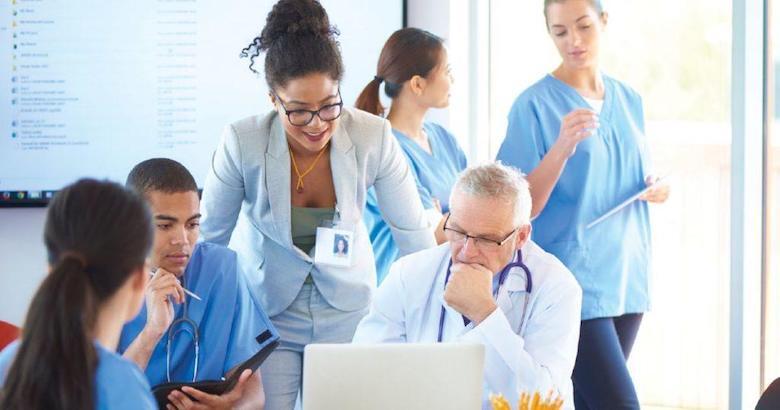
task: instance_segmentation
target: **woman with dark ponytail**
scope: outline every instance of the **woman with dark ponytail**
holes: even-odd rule
[[[114,353],[123,324],[135,316],[140,309],[148,274],[145,268],[145,260],[153,239],[151,219],[143,200],[117,184],[92,180],[81,180],[59,192],[49,205],[44,235],[51,270],[33,298],[25,320],[21,339],[3,350],[0,356],[0,408],[34,410],[79,409],[156,409],[148,383],[137,367]]]
[[[261,34],[242,53],[251,59],[250,68],[255,71],[255,59],[265,52],[264,71],[274,109],[270,114],[249,117],[226,127],[203,188],[201,233],[204,240],[230,246],[239,254],[241,268],[255,297],[268,314],[281,337],[281,345],[262,366],[267,409],[293,409],[301,384],[304,345],[321,342],[349,342],[360,319],[366,314],[376,282],[374,260],[369,237],[362,219],[368,188],[375,187],[379,206],[402,253],[410,253],[436,245],[415,186],[414,178],[386,119],[344,106],[339,87],[344,71],[335,30],[321,4],[313,0],[282,0],[273,5]],[[337,234],[350,239],[345,257],[333,257],[333,245]]]
[[[430,108],[443,108],[449,105],[449,92],[452,80],[446,48],[440,38],[426,31],[415,28],[405,28],[397,31],[390,36],[382,49],[374,78],[364,89],[356,101],[356,108],[381,116],[386,112],[379,99],[380,86],[384,83],[384,93],[393,100],[387,118],[392,126],[394,134],[409,162],[417,184],[417,188],[431,225],[438,226],[443,222],[443,215],[449,211],[449,195],[457,176],[467,165],[466,157],[452,134],[439,124],[425,121],[425,115]],[[376,260],[377,282],[381,283],[393,262],[398,258],[399,252],[388,225],[380,214],[375,191],[371,189],[369,193],[364,217],[371,239]],[[436,229],[438,243],[444,242],[443,231]]]

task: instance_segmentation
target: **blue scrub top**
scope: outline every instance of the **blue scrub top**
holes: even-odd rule
[[[643,201],[637,201],[586,231],[585,226],[645,187],[644,177],[650,173],[641,98],[633,89],[604,74],[605,95],[597,134],[581,141],[568,161],[543,210],[533,222],[533,238],[542,248],[558,257],[574,274],[583,290],[582,319],[619,316],[623,314],[644,312],[649,309],[648,281],[651,245],[648,205]],[[527,174],[533,171],[558,137],[562,118],[574,109],[592,108],[574,89],[549,74],[522,93],[514,103],[508,117],[509,123],[505,139],[496,158],[519,168]]]
[[[198,301],[187,295],[188,317],[198,325],[200,350],[197,380],[218,380],[230,370],[248,359],[263,347],[254,339],[268,328],[274,335],[278,334],[262,309],[255,304],[250,295],[244,278],[237,270],[237,254],[228,248],[209,243],[197,243],[183,276],[183,286],[198,295],[203,301]],[[171,381],[187,382],[192,381],[195,357],[193,340],[189,333],[181,332],[174,337],[171,349]],[[167,382],[166,371],[166,345],[168,337],[167,331],[157,344],[147,366],[145,373],[152,386]],[[145,326],[147,317],[145,304],[137,317],[123,327],[118,351],[124,352]],[[183,314],[183,305],[174,304],[174,320],[181,318]],[[186,330],[192,328],[185,325]]]
[[[97,410],[127,410],[146,409],[150,410],[157,409],[157,405],[151,393],[150,385],[138,367],[115,353],[106,349],[95,341],[98,363],[94,381],[95,395],[94,401]],[[6,376],[20,345],[20,341],[18,339],[0,352],[0,387],[5,384]]]
[[[418,191],[425,209],[434,208],[434,198],[439,201],[443,213],[449,212],[449,195],[458,175],[467,165],[466,157],[452,134],[439,124],[427,122],[422,125],[427,135],[432,153],[428,153],[413,140],[404,134],[394,129],[393,131],[408,161],[415,178]],[[391,232],[380,212],[374,188],[369,188],[367,195],[367,200],[364,219],[371,241],[376,262],[377,284],[381,283],[388,272],[391,264],[399,257],[399,251],[392,237]]]

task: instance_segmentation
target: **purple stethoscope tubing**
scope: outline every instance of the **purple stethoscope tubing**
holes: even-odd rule
[[[499,274],[499,281],[497,289],[494,292],[494,299],[497,299],[499,291],[505,280],[510,270],[516,267],[520,267],[524,272],[526,276],[526,298],[525,307],[527,310],[528,300],[533,287],[532,282],[532,276],[529,268],[524,264],[522,256],[522,251],[518,249],[516,256],[516,261],[505,266]],[[446,314],[446,310],[443,304],[442,304],[439,322],[437,342],[442,342],[443,338],[444,321]],[[444,283],[445,289],[451,273],[452,259],[450,259],[447,270]],[[526,313],[524,309],[523,316]],[[522,326],[522,319],[521,321],[521,328]]]

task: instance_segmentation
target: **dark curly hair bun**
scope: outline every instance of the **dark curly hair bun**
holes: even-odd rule
[[[255,58],[263,52],[267,53],[265,59],[265,71],[266,79],[270,87],[284,86],[290,79],[315,72],[329,73],[334,80],[340,80],[343,75],[343,66],[338,43],[336,37],[340,34],[335,27],[330,25],[329,17],[318,0],[280,0],[273,7],[267,16],[265,25],[260,36],[256,37],[251,44],[242,50],[241,56],[250,58],[250,70],[257,72],[254,68]]]
[[[336,30],[330,26],[329,19],[324,9],[318,2],[309,0],[279,1],[267,16],[266,25],[260,36],[261,44],[261,51],[267,50],[276,41],[287,36],[319,36],[326,37],[338,34]]]

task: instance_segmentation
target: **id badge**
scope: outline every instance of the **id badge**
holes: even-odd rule
[[[353,265],[354,233],[352,230],[346,229],[338,225],[334,226],[331,221],[327,221],[317,228],[316,234],[315,257],[314,259],[316,264],[328,265],[347,268]]]

